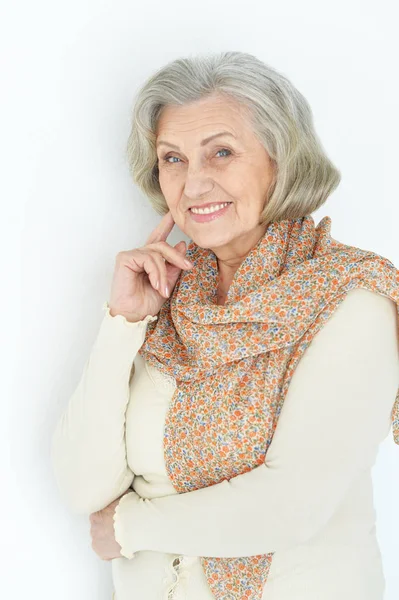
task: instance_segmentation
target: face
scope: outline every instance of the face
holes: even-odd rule
[[[244,109],[233,99],[215,95],[188,105],[165,107],[158,122],[156,143],[157,147],[160,186],[175,222],[181,230],[199,246],[211,249],[221,262],[232,267],[237,266],[265,232],[267,227],[259,224],[259,218],[266,202],[266,195],[273,178],[273,162],[254,134]],[[190,209],[194,206],[225,204],[229,204],[216,212],[204,215],[194,214]],[[222,132],[226,133],[204,143],[206,138]]]

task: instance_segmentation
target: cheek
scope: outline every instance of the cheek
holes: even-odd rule
[[[259,220],[259,217],[264,207],[264,202],[257,191],[253,190],[253,191],[246,190],[238,198],[235,204],[235,213],[240,222],[251,228],[257,225]]]
[[[181,194],[175,180],[174,182],[170,177],[159,175],[159,184],[162,192],[164,196],[169,209],[172,211],[172,214],[177,211]]]
[[[231,172],[228,175],[223,181],[223,186],[227,193],[233,200],[237,201],[237,208],[244,206],[248,207],[256,205],[260,192],[259,187],[259,181],[258,174],[249,166],[245,164]]]

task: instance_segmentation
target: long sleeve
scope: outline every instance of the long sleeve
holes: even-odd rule
[[[389,298],[362,288],[350,291],[309,345],[295,369],[271,444],[266,455],[266,462],[248,472],[202,489],[150,499],[141,497],[133,491],[124,495],[118,504],[114,518],[116,539],[122,547],[121,554],[131,559],[136,551],[147,550],[197,556],[236,557],[275,552],[305,542],[316,534],[332,516],[355,479],[374,464],[380,442],[388,435],[391,424],[391,411],[399,384],[399,355],[396,304]]]
[[[129,398],[129,387],[134,359],[144,340],[148,321],[157,320],[157,316],[147,315],[143,320],[133,323],[128,321],[121,315],[111,316],[108,301],[102,305],[105,313],[96,338],[83,370],[80,380],[53,432],[51,444],[51,461],[58,487],[67,504],[72,511],[83,514],[88,514],[102,509],[124,493],[132,483],[134,475],[127,465],[125,438],[125,414]]]

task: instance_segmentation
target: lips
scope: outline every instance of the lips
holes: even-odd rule
[[[210,203],[207,203],[207,204],[191,206],[188,210],[192,210],[190,209],[195,208],[203,209],[203,208],[215,206],[221,204],[226,204],[227,202],[214,202]],[[229,204],[233,203],[232,202],[228,202],[228,205]]]
[[[233,202],[224,203],[223,208],[207,212],[198,213],[193,211],[194,210],[189,210],[190,214],[189,218],[195,222],[200,223],[206,223],[211,222],[217,220],[221,218],[229,211],[229,207]]]

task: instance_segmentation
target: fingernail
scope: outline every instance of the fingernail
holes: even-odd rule
[[[165,291],[167,296],[169,296],[169,290],[168,286],[165,286]]]
[[[193,262],[192,264],[189,260],[185,259],[184,260],[185,265],[189,267],[194,265],[193,264]]]

